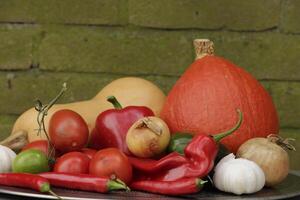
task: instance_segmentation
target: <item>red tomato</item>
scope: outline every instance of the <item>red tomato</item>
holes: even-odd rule
[[[101,150],[96,153],[90,162],[89,173],[93,175],[102,176],[106,176],[110,177],[111,175],[115,175],[120,179],[126,183],[129,184],[132,178],[132,167],[129,161],[127,156],[118,149],[116,148],[107,148],[102,150]]]
[[[93,158],[93,157],[97,152],[97,150],[89,148],[84,148],[79,151],[83,153],[86,155],[91,159]]]
[[[79,152],[69,152],[58,158],[54,166],[53,171],[56,172],[70,173],[79,174],[87,174],[89,171],[89,166],[90,160],[86,154]]]
[[[48,141],[46,140],[37,140],[35,141],[34,141],[30,143],[29,143],[25,146],[23,147],[22,151],[30,149],[34,149],[39,150],[46,154],[47,156],[48,150]]]
[[[49,132],[50,138],[55,148],[62,152],[67,152],[79,150],[84,147],[87,143],[89,134],[88,127],[83,118],[79,114],[75,112],[70,110],[64,109],[65,110],[60,110],[53,114],[50,120],[49,125]]]

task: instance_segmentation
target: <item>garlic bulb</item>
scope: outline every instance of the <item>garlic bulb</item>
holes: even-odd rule
[[[254,193],[260,190],[264,187],[265,181],[265,176],[262,170],[257,164],[252,161],[246,159],[238,158],[237,160],[233,154],[229,154],[220,161],[215,168],[215,173],[213,179],[215,187],[222,191],[226,192],[230,192],[239,195],[246,193],[247,194]]]
[[[16,156],[15,152],[13,151],[9,148],[5,146],[0,145],[0,173],[10,172],[12,167],[12,163]]]

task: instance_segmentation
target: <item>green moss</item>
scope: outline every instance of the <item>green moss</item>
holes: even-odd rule
[[[300,128],[300,108],[299,104],[300,100],[300,83],[298,82],[286,82],[282,81],[278,82],[274,81],[266,81],[268,82],[263,82],[264,85],[272,96],[274,102],[277,108],[278,113],[281,127],[295,127]]]
[[[0,69],[26,69],[30,68],[32,61],[32,49],[33,43],[32,39],[38,32],[37,28],[30,26],[17,27],[15,26],[1,26],[0,29]]]
[[[264,33],[248,33],[226,32],[219,32],[206,35],[213,40],[215,44],[215,50],[217,55],[227,58],[237,65],[244,68],[258,79],[296,80],[300,80],[300,72],[299,67],[300,63],[298,51],[299,52],[300,35],[286,35],[274,32]],[[195,35],[195,37],[204,35],[200,33]]]
[[[192,45],[193,38],[208,38],[214,41],[216,55],[224,57],[245,69],[259,79],[300,80],[300,75],[298,53],[298,44],[300,41],[300,36],[285,35],[277,33],[244,33],[222,32],[190,31],[175,31],[149,30],[126,28],[85,28],[61,27],[60,29],[47,31],[46,36],[42,42],[39,51],[40,63],[42,69],[58,71],[97,72],[112,72],[120,74],[138,75],[146,74],[171,75],[180,76],[185,70],[194,60],[194,51]],[[282,52],[289,52],[288,54]]]
[[[83,24],[101,24],[118,25],[127,23],[127,13],[125,4],[126,0],[103,0],[99,1],[91,0],[87,0],[83,1],[79,0],[28,0],[25,1],[21,0],[11,0],[9,1],[0,1],[0,21],[7,22],[28,22],[51,23],[60,23]]]
[[[193,52],[191,40],[184,32],[177,32],[171,33],[159,31],[139,30],[131,30],[120,28],[70,28],[62,27],[60,30],[48,32],[41,45],[39,51],[40,65],[41,69],[60,71],[95,72],[112,72],[120,74],[167,74],[176,75],[182,73],[187,66],[193,61]]]
[[[197,0],[199,1],[191,0],[162,0],[158,1],[144,0],[129,0],[129,11],[130,15],[129,17],[130,23],[141,26],[149,27],[162,28],[174,29],[183,28],[193,28],[216,29],[221,28],[225,24],[224,18],[226,14],[224,11],[225,4],[223,1]]]
[[[15,114],[19,114],[34,106],[36,99],[40,99],[44,103],[48,103],[61,89],[63,83],[67,82],[69,88],[60,100],[59,102],[70,102],[89,99],[93,97],[102,87],[114,79],[121,77],[116,75],[94,74],[66,73],[42,73],[34,71],[29,72],[24,72],[10,73],[13,77],[10,82],[10,87],[8,84],[7,73],[0,73],[0,105],[6,105],[4,106],[0,106],[0,113]]]
[[[59,101],[61,103],[71,102],[89,99],[93,97],[107,84],[113,80],[122,77],[122,75],[118,75],[94,73],[86,73],[82,74],[78,73],[50,73],[34,71],[29,72],[23,72],[13,73],[10,88],[8,87],[7,76],[8,73],[0,73],[0,105],[6,105],[4,106],[0,106],[0,113],[15,114],[19,114],[32,107],[35,105],[35,100],[40,99],[43,103],[47,103],[51,99],[60,91],[63,82],[67,82],[68,90]],[[177,77],[169,77],[142,75],[141,77],[151,81],[160,87],[166,93],[168,92],[177,79]],[[0,117],[0,122],[6,123],[6,121],[1,121]]]
[[[208,0],[162,0],[158,1],[144,0],[129,0],[129,8],[130,14],[129,19],[130,23],[141,26],[159,28],[175,29],[182,28],[216,29],[224,27],[235,30],[246,30],[257,31],[272,28],[277,26],[279,22],[280,10],[280,0],[267,0],[263,1],[259,0],[246,1],[234,0],[216,0],[212,1]]]
[[[268,29],[272,28],[277,27],[279,23],[280,11],[280,0],[263,0],[265,1],[257,0],[246,1],[234,0],[225,0],[226,4],[225,13],[226,11],[226,28],[233,30],[248,30],[255,31]]]
[[[0,115],[0,141],[4,139],[5,138],[10,135],[12,127],[17,117],[16,115]]]
[[[300,15],[299,9],[300,5],[300,1],[296,0],[284,0],[282,4],[282,15],[280,25],[281,25],[280,28],[285,32],[300,33],[300,25],[299,21]]]

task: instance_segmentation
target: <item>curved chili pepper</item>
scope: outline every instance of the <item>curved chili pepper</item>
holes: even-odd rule
[[[175,167],[180,166],[189,162],[188,159],[182,156],[176,152],[172,152],[159,160],[159,161],[151,159],[142,159],[134,157],[130,157],[128,156],[130,163],[137,169],[142,170],[148,172],[153,172],[157,171],[170,169]]]
[[[59,199],[61,198],[51,191],[49,181],[45,178],[41,177],[37,175],[24,173],[3,173],[1,174],[0,175],[0,185],[1,185],[26,188],[35,190],[39,192],[45,193],[49,193],[58,198]]]
[[[204,134],[197,134],[186,147],[184,150],[184,156],[182,156],[176,152],[174,152],[164,157],[159,160],[143,159],[130,159],[132,165],[140,174],[144,174],[143,179],[151,180],[168,181],[172,181],[188,177],[199,177],[201,178],[207,175],[214,166],[214,161],[216,157],[218,150],[218,146],[217,142],[228,135],[232,133],[240,127],[242,120],[242,114],[238,109],[239,116],[239,120],[235,126],[231,129],[223,133],[217,135],[211,136]]]
[[[103,177],[95,176],[87,174],[73,174],[65,173],[45,172],[47,173],[42,173],[38,175],[47,179],[48,179],[51,184],[51,185],[64,188],[81,190],[86,191],[92,191],[102,193],[106,193],[113,190],[118,190],[123,189],[127,190],[129,189],[124,183],[117,179],[113,180],[108,178],[109,177]]]
[[[176,152],[180,154],[180,155],[184,155],[184,150],[188,143],[190,143],[193,137],[190,133],[176,133],[171,136],[170,142],[168,146],[168,152]],[[218,144],[219,148],[215,161],[216,163],[220,161],[222,158],[231,153],[223,144],[220,143]]]
[[[192,178],[184,178],[179,180],[173,181],[155,181],[149,180],[137,181],[133,182],[130,186],[132,189],[149,192],[162,194],[171,195],[180,195],[196,193],[200,191],[203,187],[203,185],[208,181],[204,181],[198,178],[190,177]]]

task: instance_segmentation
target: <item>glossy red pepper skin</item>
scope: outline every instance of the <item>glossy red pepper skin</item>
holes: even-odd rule
[[[38,175],[49,180],[50,184],[57,187],[87,191],[90,191],[102,193],[106,193],[112,190],[123,189],[127,190],[127,186],[123,183],[118,182],[114,180],[112,180],[107,177],[103,177],[95,176],[87,174],[75,174],[65,173],[45,172],[47,173],[42,173]]]
[[[150,180],[169,181],[173,181],[184,178],[189,177],[199,177],[201,178],[207,175],[214,166],[214,160],[217,154],[218,150],[218,146],[212,137],[208,136],[204,134],[197,134],[187,146],[184,151],[185,153],[185,157],[176,152],[174,152],[164,157],[159,160],[146,159],[132,158],[129,159],[133,167],[142,174],[146,175]]]
[[[159,160],[149,159],[140,159],[142,158],[132,157],[128,156],[130,162],[134,168],[147,173],[153,173],[158,172],[162,170],[173,169],[171,168],[177,167],[181,165],[185,164],[189,162],[188,159],[181,155],[176,152],[173,152],[165,156]]]
[[[206,181],[202,181],[201,179],[192,177],[190,178],[185,178],[174,181],[159,181],[145,180],[132,182],[131,186],[130,184],[131,189],[161,194],[170,195],[180,195],[196,193],[200,191],[203,187],[203,186]]]
[[[49,181],[45,178],[41,177],[37,175],[32,174],[20,173],[3,173],[1,174],[0,175],[0,185],[1,185],[26,188],[35,190],[39,192],[50,192],[50,186]]]
[[[92,141],[92,147],[99,149],[113,147],[120,149],[123,152],[128,155],[130,155],[130,152],[126,144],[126,134],[129,129],[138,119],[149,116],[154,116],[153,112],[150,108],[142,106],[129,106],[122,109],[121,106],[114,109],[110,109],[103,112],[99,114],[96,120],[96,124],[95,129],[93,132]]]
[[[174,152],[164,157],[159,160],[148,159],[130,158],[130,162],[137,173],[139,175],[135,177],[135,180],[145,180],[168,181],[173,181],[178,180],[183,178],[196,177],[202,178],[206,176],[210,172],[214,165],[214,161],[218,152],[219,147],[217,142],[223,138],[229,135],[239,128],[243,119],[241,111],[238,110],[239,119],[236,125],[231,129],[219,134],[212,136],[205,134],[198,134],[194,136],[190,143],[188,143],[184,150],[184,155]]]

